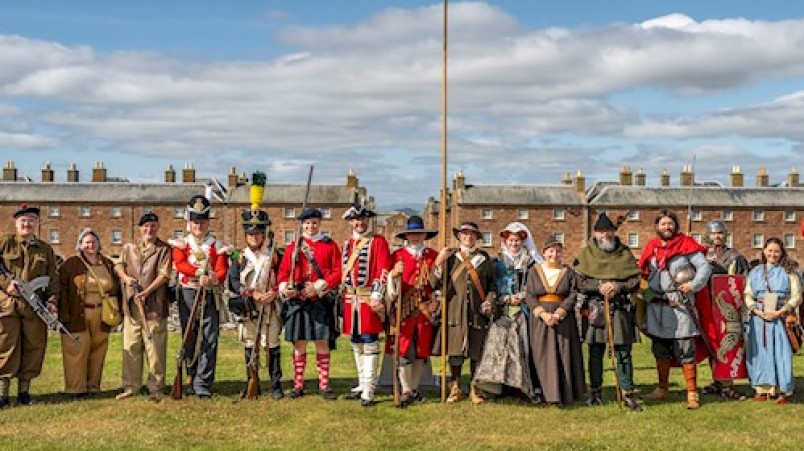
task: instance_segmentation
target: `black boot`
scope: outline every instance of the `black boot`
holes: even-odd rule
[[[28,406],[32,405],[33,403],[32,397],[30,396],[29,392],[21,392],[19,393],[18,394],[17,401],[19,405],[23,405]]]
[[[591,393],[589,397],[586,401],[587,406],[598,406],[602,404],[601,388],[592,388]]]
[[[0,396],[0,409],[6,408],[6,407],[10,406],[10,400],[8,396]]]
[[[633,412],[643,412],[643,407],[638,403],[634,394],[629,392],[623,392],[622,397],[623,395],[623,404]]]
[[[281,364],[281,348],[269,348],[269,361],[268,370],[271,380],[271,397],[274,399],[282,399],[284,396],[281,384],[282,375]]]
[[[253,348],[246,347],[244,350],[245,367],[246,375],[246,383],[240,393],[240,398],[245,398],[247,390],[248,384],[249,378],[250,380],[249,364],[251,360],[251,356]]]

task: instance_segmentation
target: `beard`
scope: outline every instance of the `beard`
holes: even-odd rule
[[[675,230],[657,230],[656,233],[659,238],[665,241],[669,240],[675,236],[676,234]]]
[[[604,251],[609,253],[614,251],[617,247],[617,242],[616,238],[609,239],[605,238],[601,238],[596,240],[599,248]]]

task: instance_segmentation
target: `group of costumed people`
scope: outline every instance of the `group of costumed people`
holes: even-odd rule
[[[8,406],[11,379],[19,379],[17,404],[31,404],[30,383],[41,371],[47,339],[46,315],[57,315],[61,323],[66,392],[79,399],[99,392],[110,329],[106,304],[116,302],[123,324],[122,399],[133,397],[143,390],[142,367],[148,365],[147,389],[152,399],[162,398],[166,383],[168,284],[172,270],[177,276],[181,336],[179,377],[186,386],[181,394],[208,400],[214,393],[220,322],[236,319],[249,379],[259,370],[262,355],[270,378],[269,393],[273,399],[304,397],[308,344],[313,343],[318,395],[329,401],[338,398],[330,386],[330,357],[340,335],[348,336],[358,382],[342,396],[368,407],[375,405],[380,354],[392,359],[399,408],[427,400],[420,388],[433,356],[443,356],[447,376],[446,403],[457,403],[467,396],[474,405],[496,397],[514,396],[535,404],[566,405],[586,397],[588,406],[603,404],[603,370],[606,354],[612,356],[617,401],[634,412],[644,408],[634,382],[632,345],[640,340],[640,330],[651,339],[659,383],[647,400],[667,399],[671,367],[682,367],[690,410],[700,407],[696,364],[708,358],[714,379],[704,390],[727,399],[746,399],[732,381],[748,378],[755,391],[754,400],[787,403],[794,387],[792,360],[795,342],[789,330],[801,301],[801,282],[778,238],[766,241],[760,263],[751,269],[745,258],[725,245],[727,233],[724,222],[709,222],[706,247],[681,232],[674,212],[661,210],[654,223],[656,236],[648,242],[638,260],[616,234],[619,225],[602,212],[593,224],[593,234],[570,266],[563,261],[564,244],[553,235],[538,248],[527,226],[515,221],[500,231],[501,251],[493,257],[479,247],[483,233],[475,222],[465,222],[452,230],[459,246],[436,251],[425,243],[436,236],[417,215],[408,218],[405,229],[395,234],[404,244],[392,252],[387,240],[369,229],[375,213],[357,199],[342,217],[351,225],[351,234],[341,247],[321,231],[322,212],[315,208],[304,208],[298,217],[300,234],[281,251],[275,245],[267,212],[260,208],[265,182],[264,174],[253,175],[251,208],[241,214],[246,246],[236,250],[209,232],[210,201],[204,196],[193,196],[186,207],[188,235],[165,242],[158,238],[159,218],[149,211],[139,219],[140,241],[126,244],[116,262],[102,255],[99,235],[87,229],[78,236],[77,253],[58,268],[53,248],[36,236],[40,209],[24,205],[14,213],[16,233],[0,238],[0,408]],[[292,345],[292,389],[282,389],[282,333]],[[34,287],[44,312],[37,310],[29,298]],[[461,385],[466,359],[469,363],[469,387]],[[588,344],[588,385],[581,344]]]

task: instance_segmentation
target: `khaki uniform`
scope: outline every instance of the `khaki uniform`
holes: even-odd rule
[[[8,277],[0,275],[0,339],[0,378],[7,379],[14,377],[24,380],[32,379],[40,375],[47,343],[47,327],[23,298],[7,296],[5,290],[12,280]],[[56,268],[56,260],[54,251],[48,244],[36,238],[26,241],[15,235],[0,237],[0,259],[7,270],[27,281],[43,276],[50,277],[49,284],[42,295],[42,300],[46,301],[50,296],[58,295],[60,288]]]
[[[148,388],[151,394],[161,392],[165,385],[167,353],[167,323],[168,309],[167,282],[148,296],[142,306],[152,338],[147,338],[139,311],[131,298],[136,294],[132,287],[125,287],[123,303],[123,350],[122,383],[124,391],[138,392],[142,385],[143,355],[147,359],[148,369]],[[170,246],[158,238],[154,244],[131,243],[125,244],[116,267],[122,269],[125,274],[136,279],[143,290],[149,287],[158,276],[162,275],[169,279],[172,261],[172,252]]]

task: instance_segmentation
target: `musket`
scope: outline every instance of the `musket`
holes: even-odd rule
[[[264,304],[260,306],[257,321],[257,330],[254,345],[252,349],[248,364],[248,378],[246,390],[245,399],[254,400],[258,399],[259,395],[259,388],[260,384],[259,377],[259,350],[261,346],[261,339],[262,325],[266,308]]]
[[[137,301],[136,295],[142,292],[142,288],[139,283],[135,280],[133,287],[135,295],[132,299],[137,308],[141,321],[142,328],[145,330],[145,334],[148,340],[152,340],[152,335],[147,318],[145,314],[144,309],[142,302]]]
[[[55,330],[65,334],[77,345],[79,344],[79,338],[73,335],[56,316],[48,310],[46,304],[37,293],[37,291],[46,288],[49,284],[50,280],[49,276],[40,276],[29,282],[25,281],[18,276],[11,272],[5,267],[4,262],[0,259],[0,273],[10,278],[16,282],[19,295],[23,298],[40,318],[47,325],[48,329]]]
[[[291,264],[291,269],[289,277],[290,285],[293,289],[296,289],[294,277],[295,279],[295,270],[300,248],[303,242],[302,231],[303,221],[299,221],[297,228],[295,239],[295,243],[292,255]],[[302,213],[307,206],[314,167],[312,164],[309,169],[309,170],[302,207]]]
[[[176,358],[177,362],[177,369],[176,374],[171,392],[171,397],[176,400],[181,400],[183,397],[183,368],[185,357],[185,350],[194,327],[198,310],[201,303],[205,302],[206,288],[200,286],[197,291],[189,317],[180,348]]]
[[[402,313],[403,287],[402,275],[400,275],[399,285],[399,291],[395,308],[395,320],[394,343],[392,366],[394,407],[400,407],[400,395],[398,367],[399,363],[401,345],[400,340],[401,332],[400,334]]]
[[[611,313],[610,302],[612,297],[608,295],[604,295],[604,308],[605,320],[608,337],[608,349],[615,381],[615,387],[618,404],[618,408],[621,410],[623,406],[623,398],[620,387],[620,382],[616,364],[614,343],[613,330],[613,323]]]

